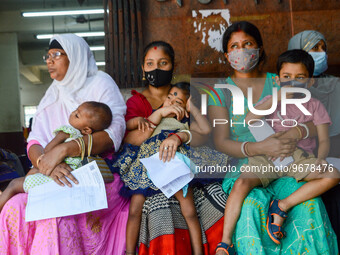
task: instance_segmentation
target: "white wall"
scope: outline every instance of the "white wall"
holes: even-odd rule
[[[39,103],[41,99],[52,82],[47,72],[42,72],[41,74],[41,78],[43,82],[43,84],[35,85],[33,84],[22,75],[20,75],[20,92],[21,104],[20,108],[21,114],[21,122],[23,126],[24,124],[24,106],[37,106]]]

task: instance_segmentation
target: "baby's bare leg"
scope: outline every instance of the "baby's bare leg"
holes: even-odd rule
[[[183,191],[182,190],[178,191],[175,195],[176,199],[179,201],[182,214],[183,215],[188,226],[191,242],[192,250],[193,250],[192,254],[197,255],[203,255],[203,250],[202,237],[201,228],[194,203],[193,192],[191,188],[189,188],[188,191],[187,195],[184,199],[183,195]]]
[[[0,195],[0,212],[6,203],[6,202],[15,195],[19,193],[23,193],[24,192],[23,185],[25,178],[26,177],[21,177],[12,180],[7,187]]]
[[[136,194],[131,197],[131,201],[129,209],[129,213],[126,231],[126,254],[135,254],[139,235],[140,225],[141,225],[142,211],[145,200],[145,197],[141,194]]]
[[[28,172],[26,176],[28,175],[32,175],[40,172],[39,171],[37,168],[31,168],[29,172]]]

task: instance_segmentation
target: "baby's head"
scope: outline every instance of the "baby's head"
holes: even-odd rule
[[[88,101],[81,104],[76,110],[72,112],[69,118],[69,123],[75,128],[79,130],[83,135],[90,134],[97,131],[101,131],[109,127],[111,123],[112,119],[112,113],[110,109],[106,104],[98,102],[92,101]]]
[[[279,86],[291,86],[295,87],[306,88],[312,86],[314,81],[312,80],[314,69],[314,61],[311,55],[302,50],[296,49],[294,50],[289,50],[280,55],[278,59],[277,66],[277,71],[279,75],[280,79]]]
[[[166,100],[164,101],[163,106],[167,106],[176,105],[186,108],[186,105],[188,100],[190,96],[190,84],[186,82],[179,82],[171,86],[170,90]]]

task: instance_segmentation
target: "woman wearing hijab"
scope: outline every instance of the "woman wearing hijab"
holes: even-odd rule
[[[340,99],[340,79],[337,77],[323,73],[328,69],[327,58],[327,45],[325,37],[320,32],[311,30],[307,30],[297,34],[289,40],[288,50],[295,49],[301,49],[306,51],[313,57],[315,64],[314,77],[317,78],[313,86],[309,89],[313,97],[316,98],[322,102],[326,108],[332,120],[332,124],[329,128],[330,141],[331,145],[330,150],[329,157],[340,157]]]
[[[313,86],[309,88],[310,91],[313,97],[319,99],[325,106],[332,120],[332,124],[329,128],[330,142],[330,148],[329,157],[340,157],[340,99],[340,79],[337,77],[323,73],[328,69],[327,60],[327,44],[324,36],[319,31],[307,30],[297,34],[290,39],[288,46],[288,50],[293,49],[302,49],[308,52],[313,57],[315,64],[314,77],[316,78]],[[340,218],[339,214],[340,208],[340,197],[338,196],[340,191],[340,184],[323,194],[322,198],[326,208],[333,228],[337,236],[338,243],[340,243]],[[340,245],[339,247],[339,253],[340,251]]]
[[[51,40],[48,53],[44,57],[53,82],[39,104],[33,123],[33,128],[28,138],[28,154],[34,166],[38,168],[40,172],[68,185],[67,176],[72,180],[71,169],[62,160],[67,156],[79,156],[79,148],[76,142],[63,143],[48,152],[44,152],[44,147],[52,138],[52,131],[61,125],[68,124],[68,118],[72,111],[85,101],[97,101],[107,104],[112,111],[113,119],[109,129],[93,134],[93,150],[95,154],[104,152],[110,149],[119,149],[125,130],[125,123],[124,116],[126,108],[123,98],[117,86],[110,76],[98,70],[93,56],[87,43],[81,38],[72,34],[55,35]],[[108,209],[77,215],[25,223],[25,206],[27,202],[27,194],[19,194],[7,202],[0,215],[0,254],[122,254],[125,247],[125,230],[128,213],[129,202],[118,195],[121,184],[118,174],[112,183],[106,184],[108,204]],[[85,142],[87,146],[87,137],[84,137]]]

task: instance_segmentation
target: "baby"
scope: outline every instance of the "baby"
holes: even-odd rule
[[[88,101],[81,104],[76,110],[72,112],[69,118],[69,122],[70,126],[62,126],[54,131],[55,136],[51,142],[49,142],[44,150],[46,153],[59,144],[65,142],[77,139],[81,140],[76,140],[79,145],[81,151],[82,151],[81,144],[79,141],[81,141],[83,135],[89,135],[95,132],[104,130],[110,126],[112,119],[112,113],[109,107],[105,104],[98,102]],[[11,181],[3,193],[0,193],[0,211],[9,199],[18,193],[27,192],[32,188],[38,185],[49,182],[53,180],[51,177],[39,173],[39,169],[32,168],[27,175],[28,176],[18,178]],[[82,166],[81,157],[66,157],[65,161],[73,170]],[[58,180],[57,183],[62,186],[65,185]],[[36,163],[39,165],[39,158]]]

